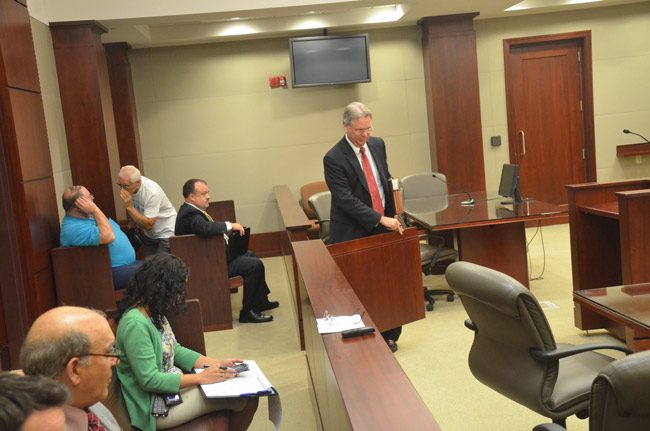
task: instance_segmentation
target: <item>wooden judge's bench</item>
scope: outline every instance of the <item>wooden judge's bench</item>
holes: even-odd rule
[[[650,282],[650,179],[641,179],[604,183],[590,183],[567,186],[570,222],[571,253],[574,291]],[[575,323],[577,327],[584,330],[606,328],[633,348],[642,341],[648,339],[649,334],[640,332],[604,313],[595,311],[579,301],[575,301],[574,311]]]

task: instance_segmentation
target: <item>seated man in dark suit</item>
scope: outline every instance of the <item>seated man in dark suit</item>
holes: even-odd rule
[[[228,273],[230,277],[237,276],[242,276],[244,280],[243,298],[239,321],[243,323],[260,323],[272,321],[274,316],[261,314],[263,311],[270,310],[278,307],[280,302],[268,300],[269,289],[265,280],[265,269],[261,260],[253,253],[249,251],[242,255],[232,258],[228,253]],[[175,228],[175,235],[194,234],[205,237],[225,234],[232,231],[236,231],[243,235],[245,230],[240,224],[227,221],[214,221],[206,211],[209,205],[210,198],[208,185],[205,181],[198,179],[190,179],[183,185],[183,194],[185,201],[178,211]]]
[[[126,235],[115,221],[106,217],[99,207],[95,204],[93,195],[83,186],[71,186],[65,189],[62,198],[62,204],[66,214],[63,219],[60,234],[60,243],[61,247],[84,246],[96,246],[107,244],[111,262],[114,287],[117,290],[125,288],[128,281],[143,262],[136,260],[135,252]]]

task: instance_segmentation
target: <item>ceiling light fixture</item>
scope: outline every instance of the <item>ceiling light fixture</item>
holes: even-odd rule
[[[393,22],[397,21],[403,17],[404,13],[403,9],[401,5],[390,5],[386,6],[373,8],[372,12],[369,17],[366,21],[366,23],[374,23]]]

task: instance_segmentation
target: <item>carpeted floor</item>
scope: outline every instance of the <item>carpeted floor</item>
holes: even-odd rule
[[[536,414],[484,386],[473,378],[466,363],[473,334],[463,326],[466,315],[460,301],[447,302],[443,296],[436,302],[434,311],[426,313],[426,318],[404,327],[396,357],[444,431],[481,431],[492,430],[519,431],[530,430],[537,424],[549,421],[545,418]],[[309,392],[306,359],[299,346],[295,312],[291,305],[289,287],[282,257],[264,259],[268,283],[272,290],[271,299],[281,301],[281,307],[271,312],[276,320],[265,324],[240,324],[236,321],[241,299],[241,292],[233,297],[234,330],[205,333],[208,354],[217,358],[234,357],[256,360],[280,393],[283,407],[283,431],[309,431],[318,429],[316,415]],[[542,279],[531,281],[531,289],[543,306],[557,342],[578,343],[615,340],[601,331],[591,331],[588,336],[573,325],[573,312],[569,232],[568,225],[544,226],[541,236],[535,229],[528,229],[527,236],[530,243],[530,269],[534,279],[544,270]],[[273,425],[268,421],[266,402],[262,402],[250,430],[255,431],[273,430]],[[570,431],[587,431],[588,422],[572,417],[567,422]],[[445,286],[444,276],[429,276],[424,279],[427,286]]]

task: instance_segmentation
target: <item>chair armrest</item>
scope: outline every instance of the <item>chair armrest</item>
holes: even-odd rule
[[[472,319],[466,319],[464,322],[465,327],[466,327],[474,332],[478,332],[478,329],[471,320]]]
[[[330,219],[324,219],[320,220],[316,220],[315,223],[321,225],[319,224],[329,223],[330,221]]]
[[[533,431],[566,431],[566,429],[561,426],[557,424],[551,423],[545,423],[547,424],[542,424],[538,425],[533,428]]]
[[[582,353],[589,351],[607,349],[620,351],[626,354],[632,353],[631,350],[623,346],[606,344],[584,344],[582,345],[568,346],[549,351],[543,351],[538,349],[532,348],[529,351],[532,357],[537,360],[544,362],[556,360]]]

